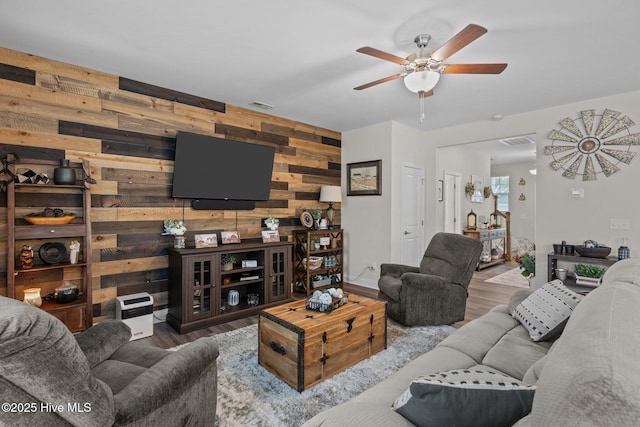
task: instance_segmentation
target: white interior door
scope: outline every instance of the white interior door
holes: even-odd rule
[[[403,164],[402,169],[402,229],[401,262],[406,265],[418,265],[424,253],[424,171],[421,167],[407,164]]]
[[[444,171],[444,178],[443,199],[444,205],[444,231],[451,233],[461,233],[462,231],[460,216],[461,190],[461,174],[456,172]]]

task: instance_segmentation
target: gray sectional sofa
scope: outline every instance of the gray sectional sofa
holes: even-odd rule
[[[582,298],[577,304],[559,337],[535,342],[523,324],[512,316],[513,310],[530,302],[531,290],[518,290],[507,305],[501,305],[456,331],[431,351],[414,360],[391,376],[349,401],[317,415],[305,423],[304,427],[319,426],[410,426],[415,425],[392,407],[399,397],[406,394],[410,383],[419,377],[425,376],[410,387],[414,399],[423,398],[418,404],[419,425],[515,425],[519,427],[536,426],[640,426],[640,369],[638,365],[640,350],[640,261],[628,259],[619,262],[607,270],[602,285]],[[441,373],[462,372],[489,372],[509,377],[500,390],[478,397],[480,387],[463,388],[464,394],[443,399],[441,392],[416,396],[433,384],[433,378],[442,381]],[[508,413],[515,404],[520,414]]]

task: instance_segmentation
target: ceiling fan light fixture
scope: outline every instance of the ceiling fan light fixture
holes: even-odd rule
[[[434,88],[438,82],[441,74],[435,71],[427,70],[422,70],[411,73],[404,77],[404,81],[406,88],[415,93],[427,92]]]

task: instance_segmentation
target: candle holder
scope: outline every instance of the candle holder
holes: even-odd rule
[[[27,303],[36,307],[40,307],[42,303],[42,299],[40,294],[41,288],[29,288],[24,290],[24,294],[23,301]]]

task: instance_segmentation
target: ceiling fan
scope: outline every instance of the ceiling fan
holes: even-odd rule
[[[367,46],[357,49],[357,52],[395,63],[404,67],[404,71],[354,88],[357,91],[400,78],[404,78],[405,85],[411,91],[418,94],[420,99],[433,95],[433,89],[438,82],[441,74],[499,74],[507,67],[507,63],[463,64],[444,64],[445,60],[487,32],[487,28],[474,24],[470,24],[433,52],[426,49],[431,38],[430,34],[421,34],[415,37],[414,41],[420,50],[404,58]]]

